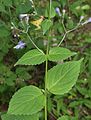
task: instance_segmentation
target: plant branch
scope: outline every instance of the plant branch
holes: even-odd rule
[[[35,44],[28,33],[26,33],[28,38],[32,43],[37,50],[44,54],[42,50]]]
[[[72,32],[80,27],[80,21],[77,25],[77,26],[70,30],[66,31],[66,28],[65,31],[65,35],[64,33],[63,37],[58,45],[59,47],[64,40],[68,33]],[[64,23],[63,24],[64,26]]]

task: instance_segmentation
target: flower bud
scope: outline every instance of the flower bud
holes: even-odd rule
[[[55,10],[58,15],[61,16],[61,13],[59,8],[57,6]]]

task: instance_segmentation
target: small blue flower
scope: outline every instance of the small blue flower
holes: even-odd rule
[[[56,12],[59,16],[63,16],[62,15],[60,11],[59,7],[56,7],[55,12],[56,10]]]
[[[91,17],[87,20],[89,24],[90,21],[91,23]]]
[[[23,49],[25,46],[27,44],[22,41],[17,42],[19,43],[13,48],[18,49]]]
[[[83,25],[87,24],[91,22],[91,16],[89,19],[82,23],[80,24]]]

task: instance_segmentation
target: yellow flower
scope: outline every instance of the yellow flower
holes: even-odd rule
[[[42,15],[41,18],[37,20],[31,21],[30,23],[34,25],[39,29],[42,28],[40,26],[44,18]]]

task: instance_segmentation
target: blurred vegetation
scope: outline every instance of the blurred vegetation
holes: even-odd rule
[[[19,58],[26,52],[34,47],[28,39],[23,35],[17,36],[19,33],[19,31],[13,30],[11,29],[12,23],[11,25],[12,21],[17,27],[20,27],[20,24],[19,15],[23,13],[31,14],[33,12],[33,8],[31,6],[30,1],[26,0],[0,0],[0,112],[2,113],[6,111],[7,111],[8,104],[10,100],[10,99],[15,92],[15,91],[24,86],[31,84],[38,86],[43,87],[44,64],[35,67],[33,66],[18,66],[14,67],[14,65]],[[69,118],[69,120],[91,120],[91,23],[89,23],[84,26],[81,26],[80,28],[73,32],[69,33],[62,44],[62,46],[63,46],[77,52],[78,54],[72,59],[76,60],[80,58],[84,57],[84,61],[81,68],[81,73],[76,85],[75,86],[69,93],[64,95],[65,96],[49,96],[48,99],[49,104],[48,105],[49,119],[52,120],[56,120],[56,117],[58,117],[62,115],[67,115]],[[65,23],[65,25],[67,29],[72,29],[79,22],[80,16],[84,16],[84,21],[91,17],[91,1],[89,0],[53,0],[53,4],[54,8],[59,7],[61,12],[64,8],[66,10]],[[58,15],[56,15],[53,20],[53,27],[51,33],[52,36],[50,38],[51,42],[51,46],[56,46],[56,43],[58,43],[62,37],[64,31]],[[34,41],[41,49],[45,50],[45,46],[42,45],[46,42],[46,36],[43,36],[41,30],[35,31],[33,30],[34,25],[31,29],[30,27],[30,33]],[[46,0],[34,0],[36,10],[37,10],[38,14],[37,18],[41,16],[45,16],[45,10],[47,6],[48,1]],[[25,48],[17,50],[13,48],[18,42],[19,40],[23,40],[27,44]],[[36,19],[36,16],[31,16],[30,18],[30,22],[34,19]],[[51,67],[53,63],[50,63],[49,65],[51,69]],[[41,115],[43,117],[42,112]]]

